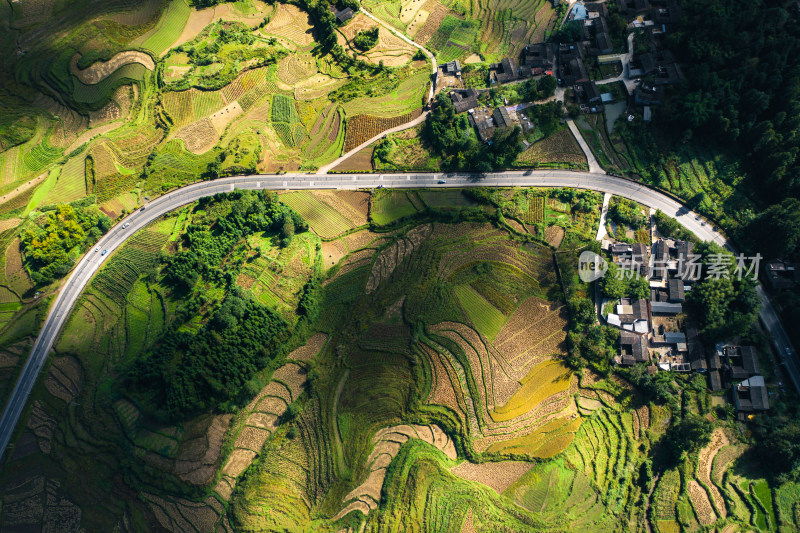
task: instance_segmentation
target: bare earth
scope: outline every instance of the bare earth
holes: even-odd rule
[[[71,72],[82,82],[86,84],[97,84],[122,66],[133,63],[139,63],[150,70],[154,70],[155,64],[152,58],[148,55],[142,52],[136,51],[125,51],[117,54],[109,60],[104,62],[100,61],[95,63],[81,71],[76,65],[81,55],[75,54],[72,58],[70,65]]]

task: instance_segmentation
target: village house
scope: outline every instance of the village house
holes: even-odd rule
[[[343,23],[349,20],[355,16],[355,12],[350,8],[348,7],[339,11],[334,5],[330,6],[331,11],[340,23]]]
[[[750,413],[767,411],[770,408],[768,391],[763,376],[758,375],[749,378],[732,387],[734,405],[738,413]]]
[[[747,379],[752,376],[760,374],[760,365],[755,347],[751,346],[746,346],[724,345],[718,344],[716,348],[728,376],[731,381]]]
[[[555,63],[555,49],[553,43],[538,43],[536,44],[530,44],[525,46],[522,54],[524,65],[528,67],[533,71],[534,69],[549,70],[553,70]]]
[[[640,363],[648,362],[650,359],[646,335],[638,334],[628,331],[622,331],[620,334],[620,354],[618,363],[628,366]]]
[[[763,269],[766,280],[770,287],[777,290],[791,289],[797,286],[800,282],[800,265],[779,259],[764,263]]]
[[[607,323],[618,328],[642,334],[648,333],[649,329],[649,319],[648,302],[644,299],[621,298],[616,307],[616,313],[609,313],[607,317]]]
[[[493,76],[497,83],[504,84],[519,79],[520,77],[516,60],[506,57],[499,63],[491,64],[489,68],[490,72],[490,76]],[[531,73],[528,69],[526,72]]]
[[[473,88],[462,90],[457,89],[451,90],[450,97],[455,109],[456,113],[460,113],[468,111],[480,105],[477,98],[478,96],[478,91]]]
[[[469,120],[471,124],[476,130],[481,141],[486,142],[490,140],[496,129],[491,110],[484,106],[469,111]]]

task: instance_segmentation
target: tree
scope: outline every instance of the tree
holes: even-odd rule
[[[761,254],[767,258],[789,258],[800,257],[800,201],[796,198],[786,198],[782,202],[772,205],[755,217],[739,234],[740,238],[747,243],[750,249]]]
[[[707,420],[691,413],[688,413],[678,422],[671,426],[666,435],[665,442],[673,460],[677,462],[685,453],[693,453],[698,451],[708,444],[713,430],[713,425]]]

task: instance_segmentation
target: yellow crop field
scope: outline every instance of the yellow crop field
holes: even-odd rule
[[[535,366],[522,381],[522,385],[505,405],[494,410],[490,414],[495,422],[507,421],[522,415],[534,409],[544,400],[567,389],[570,385],[572,372],[558,361],[550,360]]]

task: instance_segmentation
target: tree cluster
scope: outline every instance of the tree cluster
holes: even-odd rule
[[[379,27],[375,27],[359,31],[353,39],[353,44],[355,48],[363,52],[370,50],[378,44],[379,36]]]
[[[205,221],[200,214],[201,223],[190,224],[183,238],[183,250],[164,259],[163,281],[179,294],[188,294],[173,323],[154,348],[131,364],[127,381],[128,390],[133,396],[143,398],[142,402],[148,410],[161,419],[175,420],[207,408],[218,408],[244,394],[253,375],[280,354],[293,329],[282,318],[250,297],[248,292],[235,285],[236,273],[245,259],[236,251],[242,249],[241,241],[255,232],[269,233],[281,241],[291,239],[295,232],[307,231],[308,226],[297,213],[279,202],[271,191],[235,191],[200,200],[197,210],[205,212]],[[303,289],[297,313],[312,321],[317,312],[317,280],[312,278]],[[225,288],[226,295],[218,307],[201,291],[193,290],[198,283]],[[195,319],[200,312],[205,314],[201,329],[195,334],[183,330],[180,325]]]
[[[154,350],[146,356],[137,360],[128,375],[128,386],[146,392],[154,414],[163,420],[176,420],[201,410],[218,407],[222,403],[236,397],[254,373],[263,368],[280,353],[290,333],[289,326],[282,318],[248,297],[236,288],[228,295],[223,304],[197,334],[180,331],[168,331]]]
[[[750,172],[762,186],[758,189],[769,199],[779,199],[787,193],[797,195],[800,191],[800,138],[796,133],[800,125],[800,27],[797,10],[788,11],[788,5],[770,0],[759,0],[743,3],[720,0],[700,0],[682,3],[682,15],[676,32],[668,38],[668,45],[686,67],[684,84],[673,92],[664,115],[670,117],[675,127],[685,131],[684,137],[699,136],[706,139],[731,143],[738,147]],[[710,13],[716,23],[709,24]]]
[[[523,83],[520,89],[520,95],[524,101],[529,102],[546,99],[551,97],[555,94],[555,90],[557,86],[557,81],[552,75],[544,75],[538,79],[532,78]]]
[[[623,271],[615,264],[609,262],[609,268],[603,278],[599,281],[601,289],[606,297],[611,299],[630,298],[640,299],[641,298],[649,298],[650,292],[649,283],[647,279],[636,272],[631,272],[629,277],[627,271]],[[636,259],[643,262],[646,259]]]
[[[639,229],[644,227],[647,222],[647,218],[642,212],[641,208],[636,202],[620,197],[614,197],[610,203],[608,213],[608,217],[616,223],[626,225],[634,229]]]
[[[111,228],[111,219],[94,207],[78,208],[65,204],[57,207],[23,232],[20,237],[20,244],[23,254],[25,267],[36,286],[45,286],[68,273],[76,257],[91,247],[104,234]]]
[[[728,338],[747,330],[756,319],[760,306],[760,299],[755,288],[755,282],[743,273],[741,280],[734,271],[738,260],[728,251],[713,243],[702,243],[695,248],[696,252],[700,252],[704,275],[694,286],[686,298],[699,322],[701,334],[709,341],[714,342]],[[728,276],[709,275],[709,263],[720,263],[719,257],[728,257],[729,264],[726,268]]]
[[[487,146],[481,143],[469,122],[466,114],[456,114],[455,109],[448,95],[440,93],[437,97],[435,107],[428,117],[423,130],[423,138],[433,152],[441,156],[443,170],[464,170],[482,172],[487,172],[497,168],[509,168],[523,150],[522,141],[522,133],[520,127],[508,128],[497,128]]]

